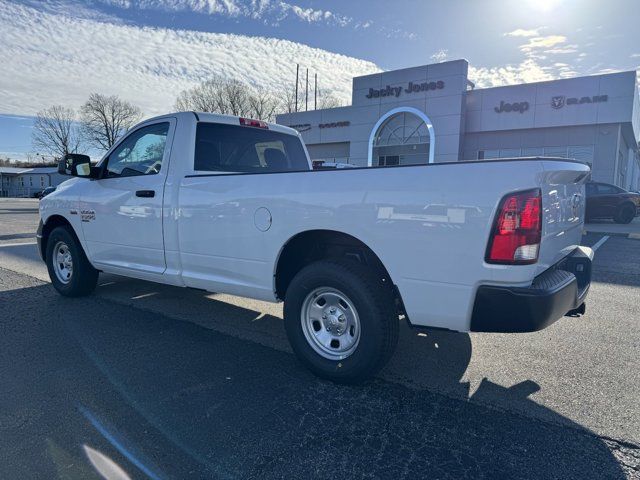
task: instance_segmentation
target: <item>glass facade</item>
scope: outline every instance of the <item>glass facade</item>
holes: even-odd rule
[[[594,145],[578,145],[576,146],[563,146],[537,147],[519,148],[478,150],[477,159],[490,159],[513,158],[531,157],[535,156],[556,157],[571,159],[586,163],[590,165],[593,163],[594,155]]]
[[[374,138],[373,147],[373,164],[377,166],[385,166],[415,164],[425,164],[429,162],[430,145],[429,132],[426,124],[421,118],[410,112],[399,112],[386,120],[379,128]]]

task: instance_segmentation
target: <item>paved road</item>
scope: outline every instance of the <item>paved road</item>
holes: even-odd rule
[[[585,225],[585,231],[591,233],[601,233],[618,235],[622,236],[626,236],[630,235],[636,238],[640,238],[640,217],[636,217],[630,224],[618,224],[610,220],[600,220],[594,221]]]
[[[96,295],[79,301],[60,298],[42,279],[46,279],[31,239],[5,236],[32,232],[38,219],[31,203],[17,205],[0,202],[0,383],[0,445],[5,461],[0,466],[0,478],[93,475],[96,468],[124,469],[131,477],[337,477],[524,478],[529,477],[586,478],[597,472],[604,478],[640,478],[640,415],[638,366],[640,278],[640,241],[613,236],[598,248],[588,314],[580,319],[566,318],[541,333],[521,335],[473,335],[403,329],[397,354],[376,381],[360,387],[339,387],[317,380],[300,367],[290,353],[283,334],[279,306],[225,296],[173,288],[103,275]],[[587,234],[585,244],[596,244],[603,236]]]

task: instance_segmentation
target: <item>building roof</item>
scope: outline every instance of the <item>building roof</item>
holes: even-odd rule
[[[8,167],[0,167],[0,174],[14,175],[29,174],[48,174],[57,173],[57,167],[40,167],[30,168]]]

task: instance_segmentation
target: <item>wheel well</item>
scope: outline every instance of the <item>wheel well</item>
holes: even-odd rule
[[[41,250],[42,258],[46,258],[47,245],[49,236],[52,231],[56,228],[60,226],[69,226],[71,230],[75,236],[75,232],[73,227],[67,219],[60,215],[52,215],[43,226],[42,233]]]
[[[379,273],[381,281],[386,282],[397,292],[391,281],[391,277],[379,258],[368,246],[358,239],[348,234],[329,230],[313,230],[300,233],[290,239],[281,251],[276,267],[275,278],[276,296],[280,299],[284,300],[288,286],[296,274],[307,265],[318,260],[332,258],[347,258],[368,266]]]

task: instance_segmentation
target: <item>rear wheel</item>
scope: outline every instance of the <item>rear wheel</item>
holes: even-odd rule
[[[399,322],[391,289],[375,271],[353,261],[335,260],[327,261],[323,260],[311,264],[302,269],[293,279],[287,291],[284,310],[285,326],[288,338],[294,351],[301,362],[318,376],[342,383],[354,383],[372,376],[384,366],[392,355],[397,343]]]
[[[635,206],[629,204],[625,204],[620,207],[614,219],[615,223],[627,224],[631,222],[635,216]]]
[[[98,277],[98,272],[89,262],[79,242],[70,227],[62,226],[54,229],[50,234],[47,242],[46,257],[46,263],[50,279],[55,289],[62,295],[71,297],[88,295],[95,289]]]

